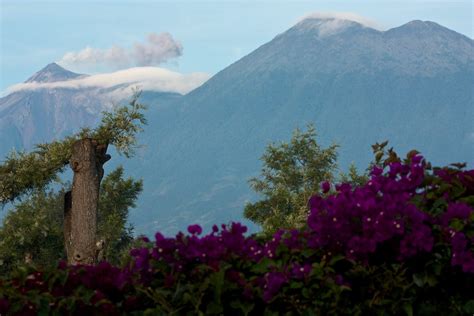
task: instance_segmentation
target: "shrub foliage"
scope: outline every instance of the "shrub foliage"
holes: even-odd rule
[[[245,205],[244,216],[262,227],[263,233],[267,235],[271,235],[281,228],[301,228],[305,224],[308,213],[308,200],[314,192],[318,192],[319,184],[324,180],[333,180],[333,174],[337,168],[337,150],[338,146],[334,144],[326,148],[321,148],[316,139],[316,131],[314,125],[308,125],[307,130],[303,131],[296,129],[290,141],[268,145],[265,152],[261,158],[263,165],[260,176],[250,179],[249,183],[252,189],[261,196],[261,200]]]
[[[310,198],[310,211],[305,228],[279,231],[269,238],[246,235],[246,228],[238,223],[213,227],[213,231],[204,236],[199,225],[188,226],[188,233],[169,238],[157,233],[153,242],[144,237],[141,245],[131,251],[130,263],[120,268],[103,262],[96,266],[67,266],[60,264],[58,269],[41,271],[28,267],[18,268],[11,276],[0,281],[0,314],[86,314],[211,315],[215,314],[246,315],[434,315],[474,314],[474,170],[465,170],[461,165],[433,169],[417,152],[411,152],[403,162],[396,156],[373,167],[368,182],[362,185],[322,183],[320,193]]]

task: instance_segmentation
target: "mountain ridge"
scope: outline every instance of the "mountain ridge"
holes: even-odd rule
[[[88,75],[86,75],[75,73],[64,68],[60,66],[56,63],[52,62],[37,72],[32,76],[25,81],[25,83],[31,83],[36,82],[43,83],[52,82],[63,81],[80,78]]]
[[[307,123],[315,123],[321,145],[325,146],[335,142],[340,145],[339,162],[342,170],[354,161],[359,168],[364,170],[372,157],[370,145],[387,139],[401,153],[416,148],[435,164],[463,161],[473,162],[474,140],[473,78],[474,74],[473,40],[440,26],[415,22],[385,31],[353,25],[329,36],[320,37],[318,32],[299,32],[293,27],[222,70],[201,86],[183,96],[167,96],[165,101],[156,101],[154,95],[145,93],[143,102],[153,105],[147,113],[149,123],[138,142],[145,145],[132,160],[126,161],[114,156],[106,168],[122,164],[134,177],[143,178],[145,190],[131,218],[139,233],[152,233],[159,229],[168,234],[173,233],[191,223],[198,222],[208,228],[214,223],[242,220],[242,210],[246,202],[256,198],[247,185],[247,179],[258,174],[260,167],[259,159],[267,144],[275,141],[288,140],[296,127],[304,128]],[[0,124],[13,121],[18,115],[14,113],[6,117],[0,110]],[[22,136],[21,126],[11,135],[11,139]],[[27,107],[16,102],[18,111]]]
[[[145,180],[145,186],[168,187],[167,195],[155,196],[142,204],[141,216],[149,221],[145,230],[170,229],[179,213],[199,220],[205,226],[209,224],[205,219],[199,219],[199,215],[207,214],[207,218],[220,218],[224,223],[230,219],[239,219],[245,201],[255,199],[245,180],[256,175],[259,168],[259,158],[267,144],[273,141],[288,140],[294,127],[304,128],[307,123],[315,122],[320,142],[324,146],[335,142],[341,145],[339,159],[340,165],[343,169],[353,162],[363,171],[372,157],[370,145],[387,139],[401,153],[417,148],[437,165],[461,160],[474,162],[471,154],[474,150],[474,131],[470,122],[474,120],[472,79],[474,72],[473,59],[470,55],[474,42],[458,34],[435,28],[435,34],[421,40],[418,33],[412,33],[409,41],[391,32],[357,27],[322,38],[297,33],[291,28],[219,72],[204,84],[186,95],[175,104],[176,117],[173,126],[154,131],[155,137],[145,138],[150,147],[162,149],[148,157],[154,167],[147,175],[151,180]],[[162,223],[154,223],[146,214],[154,212],[147,204],[162,205],[161,209],[173,209],[173,217],[161,213]],[[179,192],[193,192],[185,203],[179,195],[172,197]],[[427,51],[428,47],[437,47],[441,40],[446,48]],[[141,168],[151,170],[151,165],[141,160]],[[166,121],[158,121],[154,125],[166,125]],[[178,181],[171,179],[188,179],[186,183]],[[190,210],[195,210],[196,215],[189,214]],[[167,135],[162,140],[159,135]]]

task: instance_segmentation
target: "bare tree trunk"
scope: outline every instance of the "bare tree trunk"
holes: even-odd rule
[[[97,227],[97,217],[100,183],[103,176],[103,164],[110,159],[110,155],[106,155],[107,145],[98,145],[96,141],[89,138],[85,138],[74,143],[70,165],[74,173],[72,190],[70,196],[70,204],[66,193],[65,200],[65,220],[64,224],[65,244],[69,264],[94,264],[97,260],[96,237]]]
[[[72,193],[73,192],[69,191],[65,193],[64,198],[64,214],[63,229],[64,235],[65,249],[67,257],[68,258],[72,258],[72,252],[71,247],[72,243],[71,238],[71,214],[72,202],[71,195]]]

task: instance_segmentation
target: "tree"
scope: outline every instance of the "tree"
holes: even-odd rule
[[[99,240],[103,241],[102,259],[117,265],[121,259],[121,254],[126,250],[133,239],[133,227],[127,224],[129,209],[135,207],[135,201],[143,189],[143,184],[142,180],[136,181],[131,178],[124,179],[123,175],[124,171],[122,167],[118,167],[106,177],[102,183],[99,203],[98,222],[98,234]]]
[[[26,263],[33,263],[39,266],[49,266],[52,264],[57,264],[58,260],[64,258],[64,247],[62,226],[63,218],[63,199],[64,189],[58,192],[48,191],[37,192],[30,197],[15,206],[14,210],[10,211],[4,219],[3,224],[0,230],[0,270],[2,274],[10,270],[16,266]]]
[[[369,175],[370,171],[369,167],[363,174],[359,173],[359,172],[354,164],[350,164],[349,168],[347,173],[343,173],[341,172],[339,176],[338,182],[343,183],[348,183],[354,186],[359,186],[364,185],[369,179]]]
[[[11,153],[0,167],[0,203],[5,203],[16,200],[24,194],[41,190],[53,182],[69,163],[74,173],[72,191],[65,194],[64,211],[64,224],[65,246],[69,264],[81,263],[92,264],[97,260],[97,214],[100,183],[103,176],[103,164],[111,158],[107,153],[108,146],[112,145],[121,153],[128,157],[132,155],[136,142],[135,134],[141,130],[141,125],[146,123],[142,110],[146,108],[137,101],[141,93],[136,92],[128,106],[119,107],[113,112],[104,113],[101,123],[95,130],[83,129],[78,134],[68,137],[61,141],[38,145],[35,151],[28,153]]]
[[[6,217],[0,231],[0,271],[5,272],[10,270],[14,266],[29,262],[41,267],[55,266],[59,259],[65,259],[63,227],[64,220],[63,215],[64,194],[67,189],[62,189],[58,191],[48,190],[39,191],[17,205]],[[101,185],[101,190],[98,215],[97,228],[98,239],[103,241],[102,258],[114,264],[120,263],[120,255],[126,250],[133,239],[133,227],[127,224],[129,209],[135,207],[135,202],[143,187],[141,180],[136,181],[131,178],[124,178],[122,167],[118,167],[105,178]]]
[[[289,143],[283,142],[279,144],[270,144],[261,158],[263,165],[260,177],[253,178],[249,181],[251,188],[264,198],[254,203],[249,203],[245,206],[244,213],[245,217],[262,226],[264,233],[271,233],[280,228],[295,228],[303,226],[306,220],[308,209],[307,204],[308,200],[314,193],[319,191],[321,182],[330,181],[334,178],[333,174],[337,167],[337,145],[333,144],[327,148],[323,148],[316,142],[316,132],[313,125],[308,125],[306,133],[296,129]]]

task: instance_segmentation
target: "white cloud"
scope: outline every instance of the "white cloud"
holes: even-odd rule
[[[298,22],[300,22],[306,19],[329,19],[346,20],[356,22],[365,26],[377,29],[381,27],[378,22],[351,12],[312,12],[300,18]]]
[[[180,42],[176,41],[170,34],[165,32],[160,34],[154,33],[150,33],[147,38],[143,43],[135,43],[133,47],[125,48],[115,45],[107,49],[101,49],[90,47],[89,46],[77,52],[68,52],[57,62],[66,67],[79,68],[83,67],[100,66],[111,67],[117,69],[133,66],[156,66],[182,55],[183,48]]]
[[[51,89],[58,88],[78,89],[85,88],[111,88],[115,87],[117,91],[129,91],[130,87],[138,87],[143,90],[159,91],[164,92],[174,92],[184,94],[198,87],[208,80],[210,76],[205,73],[197,73],[183,74],[157,67],[135,67],[124,70],[114,72],[81,77],[72,80],[42,83],[38,82],[22,83],[9,87],[6,92],[10,93],[22,90]]]
[[[367,27],[379,30],[383,30],[380,24],[372,20],[356,14],[349,12],[314,12],[309,14],[308,14],[298,20],[298,24],[311,19],[319,20],[311,25],[318,29],[321,36],[325,36],[333,34],[349,26],[350,26],[351,22],[355,22]]]

